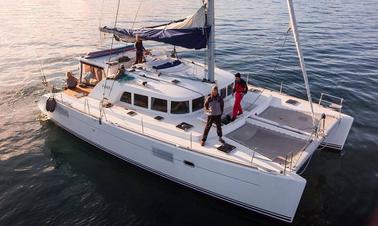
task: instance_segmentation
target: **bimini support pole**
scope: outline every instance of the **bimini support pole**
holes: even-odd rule
[[[208,42],[208,78],[209,82],[214,82],[215,61],[215,18],[214,13],[215,15],[214,8],[214,0],[208,0],[207,3],[207,26],[211,26],[210,35],[209,33]]]
[[[314,128],[316,124],[315,122],[315,118],[312,101],[310,89],[308,81],[308,78],[301,47],[299,37],[294,10],[293,4],[292,0],[287,0],[287,4],[288,6],[290,19],[292,32],[293,32],[294,39],[301,67],[305,85],[307,93],[308,100],[311,108],[312,118]]]

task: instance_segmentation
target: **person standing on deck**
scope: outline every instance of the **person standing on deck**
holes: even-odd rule
[[[136,60],[134,64],[144,63],[143,62],[144,58],[143,54],[144,56],[144,51],[145,49],[143,45],[142,41],[139,36],[140,35],[136,35],[136,40],[135,44],[136,52]]]
[[[208,96],[204,104],[205,110],[208,116],[207,122],[205,128],[202,140],[200,141],[201,146],[204,146],[209,132],[211,127],[213,123],[215,123],[217,128],[217,134],[221,143],[224,144],[225,142],[222,138],[221,117],[223,113],[224,109],[224,104],[223,99],[218,93],[218,89],[215,85],[212,89],[210,96]]]
[[[232,116],[231,120],[234,121],[238,115],[239,115],[243,114],[243,110],[241,106],[241,102],[244,95],[248,92],[248,88],[246,83],[241,77],[240,73],[236,73],[235,76],[235,80],[234,84],[233,93],[235,100],[233,109]]]

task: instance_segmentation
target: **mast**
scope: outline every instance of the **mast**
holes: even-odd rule
[[[207,78],[210,82],[214,82],[215,59],[215,25],[214,6],[214,0],[208,0],[207,9],[207,26],[211,26],[210,34],[209,35],[207,51],[208,51],[208,60],[207,58],[208,64],[208,78]]]
[[[287,4],[288,6],[290,19],[292,32],[293,32],[294,39],[301,67],[305,85],[308,99],[311,109],[313,126],[315,127],[315,119],[312,101],[310,89],[308,81],[308,78],[301,47],[299,37],[294,9],[292,0],[287,0]]]

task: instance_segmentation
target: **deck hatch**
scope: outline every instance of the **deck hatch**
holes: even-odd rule
[[[192,128],[193,128],[193,124],[192,126],[191,124],[184,122],[181,123],[176,126],[176,127],[185,131],[187,131]]]
[[[165,118],[161,116],[157,116],[153,118],[156,119],[154,120],[160,121],[164,119]]]
[[[290,104],[296,106],[298,106],[300,103],[297,101],[293,99],[289,99],[284,103]]]
[[[224,152],[228,154],[229,153],[237,147],[234,146],[226,143],[222,145],[217,148],[218,150]]]
[[[133,111],[129,111],[127,114],[130,116],[135,116],[137,113]]]
[[[173,79],[171,82],[175,84],[181,83],[180,82],[180,81],[176,79]]]

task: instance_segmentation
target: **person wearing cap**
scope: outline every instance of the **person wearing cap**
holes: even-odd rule
[[[224,105],[223,98],[219,95],[217,86],[213,86],[211,93],[206,99],[205,104],[204,102],[205,111],[208,116],[208,117],[204,132],[201,142],[200,141],[201,146],[204,146],[209,132],[212,125],[215,123],[217,128],[217,134],[221,143],[224,144],[225,142],[222,138],[221,117],[223,113],[224,109]]]
[[[241,106],[241,102],[244,95],[248,92],[248,88],[246,83],[241,77],[240,73],[236,73],[235,76],[235,80],[233,90],[233,94],[235,98],[234,106],[233,109],[231,121],[235,120],[237,116],[243,114],[243,110]]]

